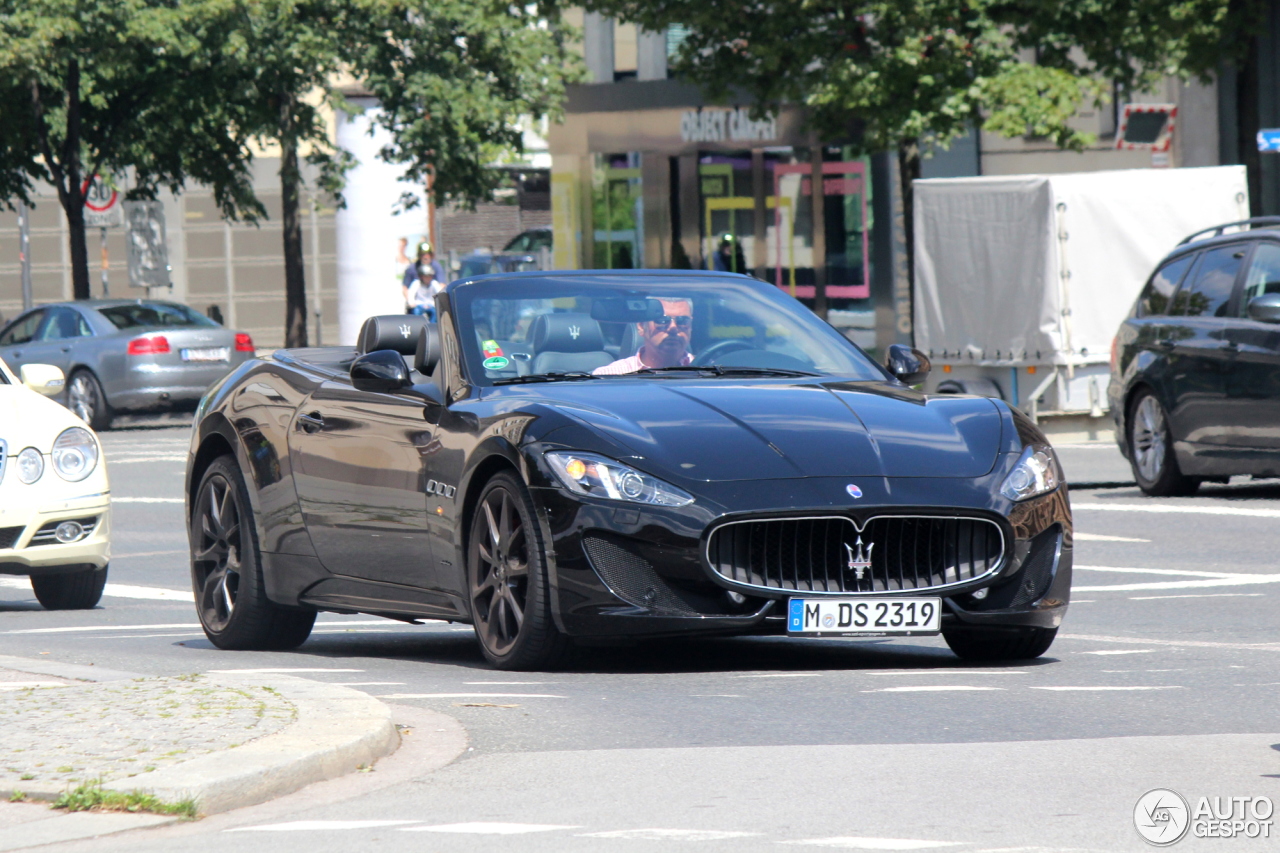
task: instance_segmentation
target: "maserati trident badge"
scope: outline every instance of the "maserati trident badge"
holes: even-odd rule
[[[860,535],[856,542],[856,552],[847,542],[844,546],[848,555],[847,568],[855,573],[855,578],[860,581],[864,579],[865,572],[872,567],[871,554],[875,543],[871,543],[864,548],[863,542]]]
[[[399,330],[403,337],[407,339],[411,336],[412,328],[407,324],[402,324],[399,326]]]
[[[572,325],[567,329],[572,339],[576,340],[580,336],[581,332],[580,327],[576,325]]]

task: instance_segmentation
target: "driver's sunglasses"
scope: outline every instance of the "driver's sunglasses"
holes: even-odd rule
[[[673,322],[679,329],[687,329],[691,327],[692,323],[692,317],[685,315],[673,316],[665,315],[653,321],[656,327],[660,329],[667,329]]]

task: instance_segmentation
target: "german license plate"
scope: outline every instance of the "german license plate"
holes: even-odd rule
[[[224,362],[229,360],[229,347],[213,347],[211,348],[185,348],[180,351],[181,359],[185,362]]]
[[[789,602],[787,628],[788,634],[794,636],[819,636],[864,637],[930,635],[940,632],[941,599],[937,598],[791,598]]]

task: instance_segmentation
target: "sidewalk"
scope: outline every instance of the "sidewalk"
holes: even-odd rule
[[[149,678],[111,670],[0,656],[0,798],[0,852],[183,819],[159,814],[50,811],[47,806],[9,805],[9,801],[52,800],[80,786],[99,787],[106,793],[150,795],[161,803],[209,814],[263,802],[315,782],[352,772],[394,751],[400,742],[389,708],[366,694],[344,687],[279,674],[226,674]]]

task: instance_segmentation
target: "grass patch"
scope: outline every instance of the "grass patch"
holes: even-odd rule
[[[102,811],[145,812],[194,818],[198,815],[195,800],[188,799],[173,803],[164,802],[151,795],[136,791],[124,792],[106,791],[101,788],[101,780],[95,780],[66,791],[52,804],[52,808],[70,811]]]

